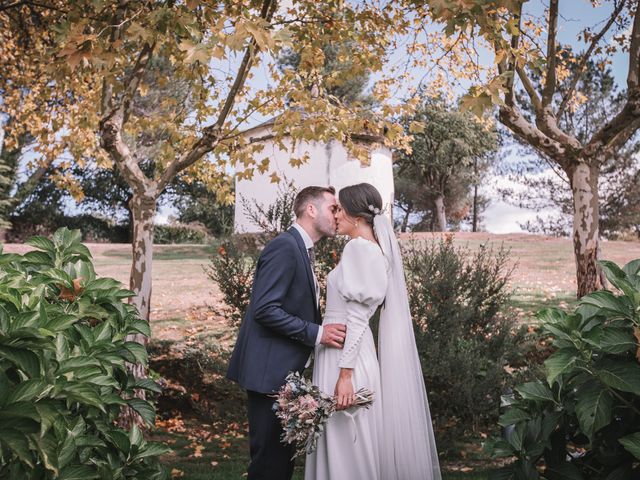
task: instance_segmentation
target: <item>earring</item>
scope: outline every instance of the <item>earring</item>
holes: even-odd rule
[[[359,220],[356,220],[355,225],[356,228],[359,228]]]

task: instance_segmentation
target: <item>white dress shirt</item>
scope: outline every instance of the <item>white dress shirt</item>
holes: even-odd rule
[[[296,222],[294,222],[292,226],[299,232],[303,240],[307,254],[309,249],[314,247],[314,243],[308,234],[301,225]],[[316,305],[319,306],[319,287],[315,273],[312,268],[313,279],[316,293]],[[323,328],[320,324],[316,340],[316,345],[319,344],[322,337]]]

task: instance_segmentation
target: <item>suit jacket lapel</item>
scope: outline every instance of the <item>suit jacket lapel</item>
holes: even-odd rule
[[[296,241],[300,251],[302,255],[303,262],[308,279],[310,289],[314,300],[314,304],[316,313],[316,317],[319,318],[319,313],[314,280],[308,253],[303,240],[299,233],[296,229],[292,227],[287,231],[292,235]]]

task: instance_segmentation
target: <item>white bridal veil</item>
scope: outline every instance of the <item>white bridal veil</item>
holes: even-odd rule
[[[441,475],[427,396],[419,358],[416,346],[400,249],[389,219],[385,215],[379,214],[374,216],[374,231],[383,252],[389,263],[389,281],[384,306],[381,311],[378,337],[379,357],[381,373],[381,393],[384,427],[381,443],[381,478],[387,480],[441,480]]]

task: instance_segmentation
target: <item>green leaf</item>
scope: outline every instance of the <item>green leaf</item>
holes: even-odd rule
[[[23,257],[23,261],[27,263],[43,265],[52,266],[52,259],[50,255],[44,252],[38,251],[33,251],[26,253]]]
[[[512,407],[506,412],[502,415],[499,418],[498,424],[503,427],[516,424],[522,421],[528,420],[531,418],[530,414],[518,408]]]
[[[33,402],[28,402],[25,401],[21,402],[10,403],[0,410],[0,419],[24,418],[40,422],[40,417],[35,407]]]
[[[162,393],[162,389],[159,384],[150,378],[143,378],[139,379],[136,379],[132,387],[137,389],[137,388],[146,390],[151,391],[157,393]]]
[[[135,455],[134,459],[139,460],[143,458],[152,457],[168,454],[172,451],[167,445],[159,443],[149,443],[144,449],[140,451]]]
[[[0,345],[0,358],[5,358],[10,361],[19,369],[25,372],[30,377],[36,377],[39,375],[40,367],[40,361],[37,355],[33,352],[25,349],[13,348],[14,347]]]
[[[627,451],[629,451],[636,459],[640,460],[640,432],[636,432],[626,436],[619,439],[618,440],[624,447]]]
[[[142,444],[144,440],[142,433],[138,427],[136,426],[138,425],[133,424],[129,432],[129,441],[131,446],[133,446],[140,447]]]
[[[618,297],[607,291],[596,291],[585,296],[579,301],[582,303],[595,306],[610,312],[617,313],[624,316],[633,318],[633,308],[628,299],[624,297]]]
[[[52,432],[51,432],[43,437],[36,435],[31,436],[32,441],[34,442],[39,453],[43,464],[47,469],[51,471],[57,476],[59,472],[58,469],[57,442]]]
[[[593,345],[596,346],[601,350],[607,353],[616,354],[621,354],[638,347],[632,330],[629,328],[605,327],[599,337]]]
[[[84,356],[72,357],[66,360],[60,361],[58,369],[56,374],[61,375],[68,372],[71,372],[82,367],[95,366],[101,367],[100,361],[95,358],[89,356],[83,355]]]
[[[150,327],[148,322],[141,320],[134,320],[131,324],[130,328],[134,331],[142,334],[148,337],[152,336],[151,335]]]
[[[53,242],[46,237],[38,236],[34,236],[25,241],[25,244],[29,245],[41,250],[48,252],[52,254],[55,252],[55,246]]]
[[[507,430],[506,435],[506,439],[516,452],[520,452],[523,450],[524,436],[525,438],[524,432],[526,428],[526,423],[519,423],[512,429]]]
[[[578,353],[574,348],[563,348],[550,355],[544,363],[547,371],[547,381],[551,385],[558,376],[571,370],[576,362]]]
[[[597,364],[596,369],[597,376],[607,385],[615,389],[640,395],[640,366],[635,362],[606,359]]]
[[[139,399],[134,398],[126,401],[144,420],[148,425],[153,425],[155,421],[155,410],[149,402]]]
[[[53,387],[38,379],[32,379],[19,383],[9,397],[7,403],[15,403],[23,401],[30,401],[41,394],[47,389]]]
[[[548,465],[545,471],[545,478],[548,478],[550,480],[585,480],[579,469],[574,465],[570,463],[564,463],[559,465]]]
[[[636,259],[629,262],[623,266],[622,270],[630,277],[635,277],[640,275],[640,259]]]
[[[139,343],[135,342],[125,342],[123,346],[130,352],[131,352],[135,359],[135,363],[138,363],[144,365],[148,364],[148,358],[146,348],[145,346]]]
[[[485,451],[492,457],[497,458],[506,457],[510,457],[514,455],[514,451],[512,446],[505,440],[500,438],[489,440],[485,446]]]
[[[24,463],[32,468],[34,467],[32,459],[32,455],[30,451],[28,438],[21,432],[17,430],[0,428],[0,445],[3,444],[8,448],[13,451],[16,456]]]
[[[93,406],[100,409],[101,411],[105,412],[103,402],[97,390],[89,384],[81,383],[74,384],[70,383],[64,386],[63,391],[70,400]]]
[[[599,262],[607,278],[613,285],[624,293],[628,298],[634,298],[634,295],[637,291],[627,278],[627,274],[614,263],[614,262],[603,260]]]
[[[84,480],[95,479],[99,478],[98,472],[95,468],[84,465],[69,465],[63,469],[60,473],[58,480]]]
[[[75,315],[62,314],[49,319],[44,327],[48,330],[52,332],[56,332],[65,330],[72,325],[81,319]]]
[[[529,400],[546,402],[547,401],[555,402],[554,398],[553,393],[549,387],[541,382],[537,381],[533,381],[535,382],[530,382],[520,385],[515,388],[516,390],[524,399]]]
[[[64,271],[60,269],[52,268],[50,269],[44,270],[40,273],[47,277],[55,283],[63,285],[68,288],[73,288],[73,279]]]
[[[613,394],[598,382],[586,382],[579,390],[577,394],[576,412],[582,432],[591,440],[596,432],[611,422],[614,400]]]

